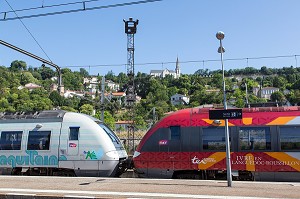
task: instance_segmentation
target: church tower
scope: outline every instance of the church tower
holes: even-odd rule
[[[175,70],[176,76],[176,78],[179,78],[180,76],[180,70],[178,57],[177,55],[176,66]]]

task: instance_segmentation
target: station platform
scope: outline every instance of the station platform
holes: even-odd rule
[[[160,198],[164,199],[169,198],[191,198],[214,199],[258,199],[281,198],[289,199],[290,198],[300,198],[300,182],[267,182],[233,181],[231,187],[228,188],[227,181],[199,180],[155,179],[129,178],[124,178],[70,177],[24,176],[0,176],[0,198],[13,199],[36,198],[40,199],[73,198],[116,198],[137,199]]]

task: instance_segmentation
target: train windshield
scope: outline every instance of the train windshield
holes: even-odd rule
[[[99,125],[107,134],[111,139],[114,143],[115,142],[120,143],[120,142],[117,136],[116,135],[109,127],[102,123],[99,124]]]

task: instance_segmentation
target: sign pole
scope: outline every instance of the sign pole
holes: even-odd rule
[[[230,151],[229,134],[228,123],[228,119],[225,119],[225,130],[226,148],[226,159],[227,171],[227,175],[228,187],[231,187],[232,185],[231,165],[230,156]],[[221,55],[222,72],[223,82],[223,87],[224,105],[224,109],[227,110],[226,95],[225,82],[224,69],[223,58],[223,54],[225,51],[225,50],[222,45],[222,40],[223,40],[225,35],[223,32],[219,31],[216,35],[217,38],[220,42],[220,46],[218,50],[218,51]]]

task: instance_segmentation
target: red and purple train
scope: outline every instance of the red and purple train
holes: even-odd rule
[[[152,128],[146,133],[136,150],[133,159],[135,168],[140,177],[163,178],[206,179],[220,179],[226,177],[226,170],[225,121],[221,120],[209,120],[209,108],[191,108],[178,111],[168,115],[161,120]],[[300,181],[300,107],[263,107],[259,108],[246,108],[242,109],[243,115],[242,119],[229,120],[229,127],[231,155],[231,166],[234,179],[245,180],[291,181]]]

